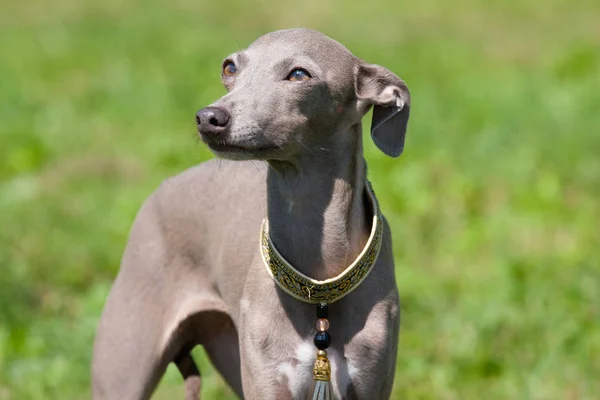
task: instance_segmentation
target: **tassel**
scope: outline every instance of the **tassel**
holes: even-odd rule
[[[315,387],[312,396],[310,400],[332,400],[333,398],[331,391],[331,386],[329,381],[315,381]]]
[[[327,357],[327,353],[324,349],[317,352],[317,358],[314,365],[313,370],[314,384],[313,393],[309,400],[333,400],[332,388],[330,384],[331,374],[331,370],[330,363]]]

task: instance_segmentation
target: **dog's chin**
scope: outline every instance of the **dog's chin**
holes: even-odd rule
[[[243,161],[244,160],[267,160],[273,157],[273,155],[277,153],[278,148],[274,146],[265,146],[261,147],[255,146],[243,146],[226,143],[207,143],[207,145],[212,152],[218,157],[224,159]]]

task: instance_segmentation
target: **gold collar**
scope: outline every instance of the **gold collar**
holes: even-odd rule
[[[281,289],[297,299],[311,304],[324,303],[332,303],[347,295],[359,286],[371,271],[378,257],[382,242],[383,226],[379,207],[370,183],[367,181],[366,185],[367,193],[373,209],[373,219],[371,232],[366,245],[355,261],[338,276],[321,281],[312,279],[295,269],[280,253],[274,245],[269,235],[269,226],[267,218],[263,222],[261,232],[261,253],[264,263],[269,274]]]

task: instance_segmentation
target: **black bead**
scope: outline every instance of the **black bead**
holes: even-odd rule
[[[331,338],[330,334],[326,331],[322,332],[317,332],[315,336],[314,337],[314,343],[316,347],[320,350],[324,350],[328,348],[331,342]]]
[[[317,317],[320,318],[328,318],[328,305],[326,304],[318,304],[317,307]]]

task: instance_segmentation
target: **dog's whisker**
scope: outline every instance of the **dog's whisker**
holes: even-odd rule
[[[251,164],[253,165],[257,172],[260,172],[259,168],[258,168],[254,162],[254,160],[250,160]]]
[[[297,139],[297,143],[299,144],[307,151],[312,155],[314,155],[314,152],[299,139]]]

